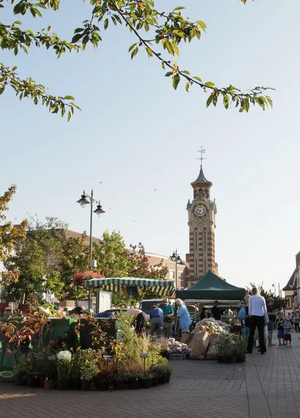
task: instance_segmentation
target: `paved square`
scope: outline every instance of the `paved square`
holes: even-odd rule
[[[297,334],[292,333],[293,347],[289,348],[276,346],[268,348],[268,352],[263,356],[255,349],[251,355],[247,355],[247,363],[219,364],[215,361],[179,360],[170,361],[174,371],[170,384],[148,389],[101,392],[97,391],[86,392],[33,389],[25,387],[16,387],[11,384],[0,383],[0,418],[83,418],[88,417],[111,418],[165,418],[178,415],[182,418],[194,418],[198,417],[213,418],[293,418],[300,417],[300,377],[298,373],[300,362],[300,342]]]

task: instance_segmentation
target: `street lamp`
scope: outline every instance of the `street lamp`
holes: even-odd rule
[[[91,195],[89,196],[84,190],[82,196],[81,194],[81,198],[77,201],[81,206],[83,209],[86,205],[90,205],[90,227],[89,248],[89,267],[92,268],[94,267],[94,263],[92,257],[92,221],[93,213],[98,214],[96,215],[100,216],[105,212],[102,208],[100,201],[95,200],[93,197],[93,188],[91,191]],[[93,203],[97,203],[97,207],[93,212]]]
[[[177,289],[178,285],[177,287],[177,275],[178,277],[177,269],[177,265],[180,261],[181,263],[181,259],[177,251],[177,248],[170,257],[171,260],[175,262],[175,288]]]

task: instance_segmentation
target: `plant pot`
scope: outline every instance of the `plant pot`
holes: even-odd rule
[[[223,363],[231,363],[231,356],[223,356]]]
[[[80,378],[73,378],[72,380],[71,378],[70,384],[70,388],[73,390],[80,390],[81,386],[81,382]]]
[[[31,376],[27,376],[27,383],[28,387],[29,387],[33,388],[38,387],[39,383],[38,376],[34,375],[29,375]]]
[[[14,378],[14,385],[17,386],[22,386],[27,385],[27,375],[25,374],[17,374]]]
[[[171,373],[169,373],[164,376],[165,378],[165,383],[170,383]]]
[[[97,389],[101,391],[107,391],[109,387],[109,382],[106,380],[102,380],[104,381],[97,381],[96,384]]]
[[[84,379],[83,378],[80,382],[80,384],[81,390],[86,391],[87,391],[91,390],[91,386],[92,382],[88,380]]]
[[[139,379],[137,378],[131,378],[130,380],[129,378],[128,385],[128,389],[139,389],[140,387],[139,383]]]
[[[151,386],[153,387],[158,386],[158,377],[156,376],[152,378]]]
[[[151,388],[151,386],[152,378],[148,378],[150,379],[139,379],[139,383],[141,388]]]
[[[123,382],[118,382],[114,381],[113,384],[114,389],[117,390],[121,390],[125,389],[125,383]]]
[[[217,362],[219,363],[223,363],[223,356],[219,355],[217,357]]]
[[[237,356],[231,356],[231,363],[235,363],[233,364],[237,363]]]
[[[44,389],[48,390],[53,389],[54,383],[54,381],[52,380],[47,380],[49,379],[45,380],[44,381]]]
[[[159,377],[158,378],[158,384],[160,385],[165,384],[165,376],[164,375]]]
[[[70,382],[66,379],[60,379],[62,380],[57,380],[57,389],[60,390],[68,390],[70,386],[69,383]]]

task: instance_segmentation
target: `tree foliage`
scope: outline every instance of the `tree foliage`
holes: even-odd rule
[[[212,81],[204,81],[198,76],[191,75],[189,71],[181,68],[175,59],[180,53],[179,48],[183,41],[189,43],[200,38],[206,29],[205,23],[200,20],[193,22],[183,16],[183,7],[179,6],[170,11],[161,11],[157,9],[154,0],[89,0],[91,8],[90,14],[82,23],[81,27],[75,28],[72,40],[64,40],[51,31],[51,27],[44,28],[37,32],[22,28],[22,23],[18,20],[11,23],[0,22],[0,45],[2,49],[11,50],[16,56],[20,51],[27,53],[30,47],[53,49],[58,59],[65,52],[81,52],[90,44],[96,48],[102,40],[100,31],[107,30],[109,26],[123,25],[128,30],[135,35],[137,41],[129,47],[130,56],[133,60],[140,50],[144,51],[148,57],[153,57],[159,61],[163,69],[167,70],[165,76],[171,79],[173,88],[177,89],[180,82],[185,81],[185,89],[187,93],[192,85],[197,86],[209,95],[205,106],[215,105],[221,101],[226,109],[232,105],[238,108],[240,112],[248,111],[251,105],[259,105],[263,110],[272,105],[272,100],[266,93],[267,88],[258,86],[246,91],[242,91],[232,85],[223,88],[217,87]],[[0,62],[0,95],[9,85],[21,99],[25,97],[32,99],[35,104],[41,103],[47,107],[51,113],[60,113],[70,119],[75,109],[79,109],[72,96],[56,96],[49,94],[44,86],[35,82],[31,77],[24,79],[18,75],[16,66],[10,68]],[[37,2],[26,0],[8,0],[9,5],[4,5],[4,0],[0,0],[0,7],[11,7],[13,15],[29,15],[33,18],[42,18],[42,10],[49,9],[58,13],[61,0],[41,0]],[[248,0],[239,0],[245,4]]]
[[[48,281],[55,280],[58,260],[61,258],[62,246],[64,239],[64,229],[67,226],[56,218],[50,217],[46,218],[46,222],[43,223],[36,218],[31,216],[26,238],[15,245],[14,250],[5,261],[6,272],[2,274],[5,287],[4,288],[3,294],[7,299],[12,300],[26,297],[26,295],[32,292],[42,292],[48,289]],[[12,278],[12,272],[18,271],[18,277]],[[56,279],[56,286],[59,286],[59,281]]]
[[[12,222],[8,222],[5,213],[9,208],[9,204],[13,197],[16,192],[16,185],[12,185],[4,194],[3,196],[0,196],[0,259],[4,260],[8,258],[16,245],[24,240],[26,232],[28,225],[28,221],[24,220],[18,225],[13,225]]]
[[[287,304],[287,300],[286,299],[276,295],[274,292],[265,290],[263,287],[263,284],[257,286],[253,283],[250,283],[250,287],[247,287],[247,289],[250,295],[251,295],[252,291],[252,288],[255,287],[259,289],[260,295],[264,297],[267,304],[269,298],[273,298],[274,302],[273,306],[274,310],[280,310],[285,308]]]

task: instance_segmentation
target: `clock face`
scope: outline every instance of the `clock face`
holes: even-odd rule
[[[206,211],[205,207],[201,205],[198,205],[195,209],[194,211],[195,215],[200,217],[205,215]]]

